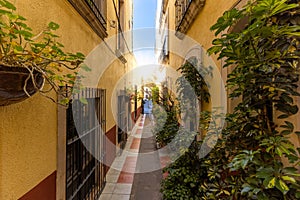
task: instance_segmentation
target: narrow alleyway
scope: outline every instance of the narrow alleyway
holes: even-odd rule
[[[125,148],[122,154],[116,158],[106,176],[107,183],[101,195],[99,200],[160,200],[162,197],[160,191],[160,183],[163,177],[161,167],[164,165],[163,160],[159,155],[158,151],[156,151],[155,143],[155,139],[151,131],[152,127],[149,118],[145,118],[145,116],[141,116],[130,134]]]

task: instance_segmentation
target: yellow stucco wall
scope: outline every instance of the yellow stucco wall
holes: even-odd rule
[[[103,43],[99,44],[93,51],[93,53],[89,55],[88,59],[91,66],[97,75],[95,78],[99,78],[98,87],[106,89],[106,108],[107,106],[106,115],[107,120],[106,127],[107,131],[116,125],[116,116],[113,115],[113,111],[116,111],[117,104],[112,104],[112,101],[116,98],[113,94],[116,85],[123,75],[131,72],[136,65],[136,61],[131,51],[132,49],[132,36],[130,32],[132,29],[131,20],[132,10],[132,2],[132,0],[124,1],[124,10],[125,16],[124,25],[121,30],[125,32],[123,35],[126,40],[127,45],[124,44],[124,56],[126,60],[126,63],[122,63],[113,53],[117,49],[118,27],[118,20],[116,16],[114,5],[112,1],[108,1],[107,8],[111,12],[107,12],[107,21],[108,25],[107,30],[108,36],[105,40],[106,45]],[[128,88],[132,77],[129,74],[126,78],[126,82],[124,82],[124,86]],[[102,70],[96,68],[105,68],[103,75],[101,72]],[[118,8],[118,1],[115,0],[116,7]],[[113,27],[112,24],[113,20],[116,23]],[[99,59],[100,55],[102,57]]]
[[[186,53],[196,45],[202,46],[204,50],[207,50],[212,44],[213,39],[215,38],[214,33],[209,29],[225,11],[232,7],[237,0],[219,0],[221,1],[206,0],[204,7],[200,10],[198,14],[188,29],[183,40],[179,40],[174,34],[175,28],[175,0],[169,0],[168,5],[169,25],[169,29],[172,30],[169,34],[169,41],[171,50],[180,52],[180,55],[176,52],[170,52],[169,57],[169,66],[176,69],[182,65],[186,55]],[[215,93],[221,93],[220,82],[215,76],[213,85],[211,89]],[[215,73],[218,74],[218,73],[222,74],[221,70],[221,62],[217,60],[217,56],[211,56],[212,60],[216,65]],[[203,55],[203,64],[206,66],[211,65],[211,61],[208,56]],[[214,100],[214,104],[219,106],[223,102],[220,97]],[[211,104],[202,103],[202,109],[211,109]],[[214,82],[217,80],[219,83]],[[186,43],[183,41],[187,41]]]
[[[15,105],[0,107],[0,199],[7,200],[20,198],[48,176],[56,170],[57,154],[57,105],[37,94],[31,98]],[[66,51],[75,52],[79,51],[87,55],[102,41],[69,3],[67,0],[12,0],[15,4],[19,13],[28,19],[28,25],[32,27],[35,33],[39,33],[51,20],[61,25],[57,33],[60,37],[60,42],[64,44]],[[111,1],[108,1],[107,18],[116,18]],[[116,69],[119,74],[125,73],[121,69],[118,62]],[[108,28],[108,32],[110,36],[115,34],[115,29]],[[112,85],[101,85],[110,92]],[[113,126],[114,122],[109,118],[108,127]],[[109,82],[111,77],[107,77],[106,82]]]
[[[185,35],[191,38],[199,43],[203,48],[207,50],[212,45],[212,41],[215,37],[213,32],[209,29],[217,20],[223,13],[225,11],[232,7],[237,0],[222,0],[218,1],[210,0],[206,0],[205,4],[203,8],[196,17],[192,24]],[[175,0],[169,0],[168,6],[169,14],[169,29],[175,30]],[[173,58],[171,54],[170,59],[170,66],[178,66],[178,58],[174,57]],[[220,68],[220,63],[214,55],[212,57],[219,68]]]
[[[107,68],[99,81],[99,87],[106,88],[106,105],[108,109],[107,112],[107,130],[109,130],[116,124],[117,116],[114,116],[113,111],[117,111],[117,106],[116,102],[112,104],[116,97],[113,93],[117,83],[124,74],[129,73],[136,66],[136,62],[134,56],[130,52],[132,49],[132,36],[130,32],[132,29],[131,21],[132,23],[132,0],[124,1],[123,7],[124,17],[124,22],[120,21],[122,30],[125,32],[123,35],[126,40],[127,45],[123,44],[125,54],[124,56],[128,63],[123,63],[116,57],[111,58],[111,64]],[[116,41],[117,34],[121,34],[117,31],[117,26],[113,27],[109,26],[108,29],[108,35],[106,41],[114,52],[117,48]],[[114,10],[114,6],[112,2],[107,5],[109,10],[113,11],[108,13],[109,24],[113,20],[118,23],[118,18],[117,18]],[[129,87],[130,78],[128,75],[126,82],[124,82],[124,86]],[[119,8],[118,2],[119,1],[115,0],[116,7]]]
[[[0,107],[0,199],[16,199],[20,197],[49,175],[56,170],[56,105],[51,103],[46,99],[38,95],[37,95],[21,103],[4,107]]]

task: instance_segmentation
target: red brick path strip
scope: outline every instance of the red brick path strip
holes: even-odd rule
[[[137,159],[137,157],[135,156],[127,156],[121,172],[118,179],[117,183],[132,183],[133,181],[134,175]]]
[[[163,179],[166,179],[169,173],[168,172],[164,172],[166,173],[163,173]]]
[[[161,167],[164,168],[169,164],[170,164],[171,160],[169,156],[161,156],[160,159]],[[168,172],[164,172],[166,173],[163,173],[163,179],[164,179],[168,176]]]
[[[144,129],[137,129],[136,134],[141,134],[143,130]]]
[[[161,156],[160,159],[161,167],[164,168],[171,162],[171,160],[169,156]]]
[[[121,172],[118,179],[117,183],[126,183],[130,184],[133,183],[134,175],[134,173],[122,172]]]
[[[140,143],[140,138],[134,138],[130,147],[130,149],[139,149]]]

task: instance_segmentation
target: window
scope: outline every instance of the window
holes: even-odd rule
[[[65,165],[66,175],[66,199],[71,200],[98,200],[106,182],[105,177],[105,168],[106,142],[104,133],[106,132],[105,104],[106,92],[102,89],[87,88],[83,93],[88,103],[85,105],[79,102],[80,95],[75,95],[68,108],[66,111],[66,157]]]
[[[79,94],[74,94],[68,107],[58,106],[58,123],[57,154],[58,158],[57,167],[57,178],[56,183],[57,199],[76,200],[98,200],[106,184],[106,155],[107,149],[105,132],[106,134],[106,91],[98,88],[86,88]],[[79,99],[83,96],[88,102],[88,104],[82,104]]]

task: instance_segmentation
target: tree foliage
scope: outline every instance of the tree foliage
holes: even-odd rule
[[[298,113],[298,107],[295,103],[294,98],[300,95],[297,91],[299,78],[300,42],[300,15],[299,2],[290,0],[258,0],[250,1],[242,10],[233,9],[225,12],[211,28],[218,35],[241,21],[247,21],[242,30],[223,34],[213,41],[213,46],[207,51],[211,54],[218,54],[219,59],[225,60],[224,67],[231,67],[232,71],[227,78],[227,87],[230,91],[229,98],[233,100],[237,98],[241,100],[226,118],[226,128],[222,130],[222,135],[215,146],[205,158],[201,159],[197,156],[189,156],[192,151],[188,152],[166,169],[169,173],[169,177],[163,182],[164,199],[172,199],[171,194],[177,195],[177,199],[223,199],[244,200],[248,199],[273,200],[284,199],[291,200],[300,198],[299,163],[299,157],[300,149],[295,147],[289,138],[294,134],[300,134],[295,129],[294,124],[290,121],[290,117]],[[183,176],[193,176],[193,186],[185,187]],[[182,196],[176,189],[183,188]],[[182,161],[189,157],[190,161]],[[188,165],[188,170],[182,171]],[[287,160],[285,165],[283,159]]]

